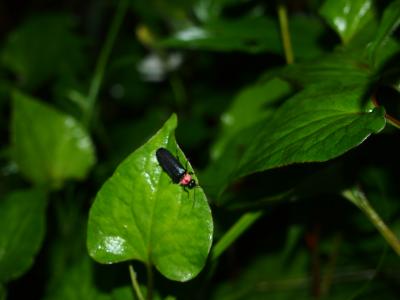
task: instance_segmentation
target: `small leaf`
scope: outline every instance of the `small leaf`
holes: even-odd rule
[[[18,277],[27,271],[33,263],[34,257],[39,250],[44,236],[45,226],[45,220],[46,198],[42,192],[31,190],[17,191],[10,194],[4,199],[0,200],[0,228],[2,228],[2,232],[0,236],[0,283],[9,281]]]
[[[353,36],[372,20],[374,16],[373,4],[373,0],[326,0],[320,11],[321,14],[330,25],[338,34],[344,44],[347,44]]]
[[[12,127],[13,153],[16,161],[22,174],[33,183],[39,185],[44,185],[54,188],[59,188],[66,179],[83,179],[94,163],[95,162],[94,149],[90,138],[81,125],[73,118],[60,112],[49,106],[19,92],[13,93],[13,112]]]
[[[197,275],[204,265],[211,246],[213,226],[210,209],[205,196],[201,188],[196,188],[187,193],[181,186],[174,184],[158,163],[155,154],[156,150],[161,147],[167,148],[173,153],[178,152],[181,161],[186,164],[183,154],[176,144],[174,133],[177,122],[176,116],[172,116],[158,132],[145,144],[134,152],[124,161],[120,164],[113,175],[106,182],[98,193],[89,214],[87,244],[90,255],[100,263],[115,263],[134,259],[139,260],[147,264],[153,264],[163,275],[172,280],[185,281],[190,279]],[[188,169],[192,170],[189,164]]]

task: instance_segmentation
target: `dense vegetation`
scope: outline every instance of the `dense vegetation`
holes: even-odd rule
[[[400,189],[397,172],[399,168],[400,88],[399,41],[400,1],[342,0],[259,1],[245,0],[58,1],[33,0],[23,4],[6,0],[0,4],[0,65],[0,233],[0,299],[206,299],[398,299],[400,294]],[[155,153],[159,147],[167,148],[193,176],[198,185],[191,190],[175,184],[157,161]]]

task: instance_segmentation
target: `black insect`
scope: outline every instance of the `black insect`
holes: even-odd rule
[[[179,161],[177,157],[173,156],[167,149],[163,148],[159,148],[156,152],[156,156],[159,163],[163,170],[167,173],[174,183],[179,184],[185,188],[191,189],[197,186],[196,181],[192,177],[192,173],[188,172],[187,168],[185,169]]]

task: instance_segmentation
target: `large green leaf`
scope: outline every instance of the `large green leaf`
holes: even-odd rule
[[[12,131],[13,153],[15,159],[22,174],[33,183],[39,185],[45,185],[52,188],[57,188],[61,186],[66,179],[80,179],[84,178],[95,161],[94,150],[93,145],[90,138],[81,125],[73,118],[60,112],[49,106],[19,92],[13,93],[13,108]]]
[[[306,162],[325,161],[340,155],[363,142],[371,133],[376,133],[383,129],[385,125],[384,110],[378,109],[363,111],[364,87],[354,86],[329,86],[314,86],[301,92],[286,102],[268,123],[262,131],[257,132],[252,143],[244,155],[237,172],[242,175],[264,170],[297,162]]]
[[[366,24],[374,18],[373,0],[326,0],[320,11],[321,14],[330,25],[338,34],[344,44],[348,43],[354,35],[360,31]]]
[[[226,148],[226,152],[210,168],[208,174],[213,174],[212,182],[220,191],[233,180],[250,174],[295,163],[314,162],[320,162],[330,160],[359,145],[372,133],[380,132],[385,125],[384,111],[380,109],[365,108],[363,104],[365,91],[363,86],[355,85],[334,86],[330,85],[314,85],[304,90],[288,100],[276,111],[272,118],[263,120],[237,134]]]
[[[45,195],[41,192],[33,190],[28,190],[24,191],[17,191],[10,194],[4,199],[0,200],[0,226],[1,230],[0,239],[0,283],[9,281],[18,277],[28,270],[33,263],[34,257],[40,248],[44,236],[45,226],[45,219],[46,199]]]
[[[204,265],[212,242],[213,225],[210,210],[205,196],[201,188],[196,188],[187,193],[181,186],[172,183],[170,178],[160,167],[155,156],[156,150],[161,147],[167,148],[173,153],[178,152],[180,159],[185,161],[183,154],[176,144],[174,133],[177,123],[175,114],[165,124],[148,142],[134,152],[124,161],[120,164],[113,175],[106,182],[98,193],[89,215],[87,244],[90,255],[100,263],[113,263],[135,259],[148,264],[152,264],[165,276],[173,280],[186,281],[197,275]]]
[[[73,20],[70,16],[61,14],[47,14],[28,19],[18,28],[9,35],[7,40],[1,57],[4,64],[7,68],[16,74],[19,80],[25,87],[32,88],[39,86],[53,77],[58,75],[64,77],[74,74],[81,71],[85,65],[85,60],[83,54],[83,42],[80,37],[76,36],[72,31],[74,24]]]

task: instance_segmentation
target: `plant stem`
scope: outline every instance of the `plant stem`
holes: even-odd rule
[[[277,8],[279,21],[281,32],[281,34],[284,51],[285,57],[287,64],[292,64],[294,61],[294,57],[292,48],[288,22],[286,6],[279,2]]]
[[[132,285],[138,299],[139,300],[144,300],[144,298],[141,292],[140,287],[137,281],[137,277],[132,265],[129,265],[130,278],[131,278]]]
[[[242,215],[239,219],[225,234],[218,242],[214,247],[212,253],[211,258],[213,261],[217,259],[239,236],[257,220],[262,216],[263,212],[261,211],[254,212],[249,212]]]
[[[380,217],[372,207],[363,192],[357,188],[345,190],[342,194],[345,198],[349,200],[364,212],[369,219],[382,235],[395,252],[400,256],[400,242],[396,235],[391,231]]]
[[[153,271],[151,263],[146,263],[147,277],[147,295],[146,299],[148,300],[152,300],[153,296],[153,284],[154,286],[153,280],[154,282],[153,275]]]
[[[107,34],[106,40],[100,53],[92,80],[90,86],[87,98],[87,104],[86,109],[84,113],[83,119],[83,123],[87,129],[90,125],[94,110],[96,101],[98,96],[101,84],[104,76],[105,68],[109,58],[111,51],[125,15],[128,5],[128,0],[120,0],[113,20],[109,30]]]

